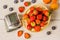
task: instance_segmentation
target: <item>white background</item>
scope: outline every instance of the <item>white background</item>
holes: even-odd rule
[[[33,33],[26,30],[22,27],[21,28],[14,31],[10,32],[6,32],[6,28],[5,25],[4,20],[1,19],[4,19],[4,16],[10,13],[15,12],[19,13],[18,8],[18,7],[22,5],[23,7],[24,5],[22,4],[26,1],[32,1],[30,0],[26,0],[23,2],[18,1],[20,2],[16,4],[14,4],[14,0],[0,0],[0,40],[27,40],[27,39],[24,38],[24,34],[20,37],[17,36],[17,34],[18,30],[24,30],[24,32],[27,32],[31,34],[31,38],[29,39],[28,40],[60,40],[60,3],[59,5],[59,9],[52,13],[54,14],[52,15],[53,17],[51,18],[56,20],[52,21],[51,21],[48,27],[42,31],[37,33]],[[46,6],[47,6],[49,5],[45,5],[42,1],[43,0],[37,0],[36,4],[37,3],[38,3],[42,4]],[[56,26],[58,28],[56,30],[52,30],[51,28],[52,26]],[[46,33],[47,31],[51,31],[53,33],[51,35],[47,35]],[[6,5],[4,4],[8,5],[8,8],[7,9],[3,9],[3,5]],[[14,11],[10,12],[9,9],[11,7],[15,8],[14,9]],[[59,4],[60,2],[60,0],[59,0]],[[33,4],[33,3],[32,2],[32,4]]]

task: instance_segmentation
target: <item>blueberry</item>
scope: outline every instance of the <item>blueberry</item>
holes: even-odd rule
[[[20,0],[22,2],[25,0]]]
[[[34,3],[37,1],[35,0],[30,1],[33,3]]]
[[[51,31],[47,31],[47,35],[50,35],[51,33]]]
[[[15,5],[17,2],[18,4],[18,0],[14,0]]]
[[[6,9],[7,7],[7,5],[4,5],[3,8]]]
[[[13,7],[11,7],[10,6],[9,11],[13,11]]]
[[[56,28],[56,26],[52,26],[52,30],[55,30]]]

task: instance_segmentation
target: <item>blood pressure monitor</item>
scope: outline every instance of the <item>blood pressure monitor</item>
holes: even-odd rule
[[[18,28],[21,27],[21,16],[20,19],[16,12],[12,12],[14,13],[11,13],[5,16],[5,20],[6,28],[8,32]]]

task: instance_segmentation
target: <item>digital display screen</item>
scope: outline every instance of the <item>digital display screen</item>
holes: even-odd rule
[[[13,14],[8,15],[11,23],[14,24],[16,24],[18,22],[18,18],[16,13],[11,13]]]

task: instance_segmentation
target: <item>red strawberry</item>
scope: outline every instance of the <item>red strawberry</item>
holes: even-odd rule
[[[28,18],[28,14],[24,14],[23,17],[24,19]]]
[[[43,27],[44,27],[45,23],[46,22],[41,22],[40,26]]]
[[[33,12],[34,15],[37,15],[38,13],[37,9],[36,11],[35,9]]]
[[[32,3],[28,2],[25,2],[24,5],[26,6],[28,6]]]
[[[31,22],[29,18],[27,21],[28,24],[31,24]]]
[[[31,23],[32,28],[33,27],[37,24],[33,21]]]
[[[40,26],[35,26],[35,28],[34,28],[36,32],[38,32],[42,29],[41,28]]]
[[[47,21],[48,19],[47,15],[46,17],[45,15],[43,18],[43,21]]]
[[[33,16],[33,11],[31,11],[27,14],[29,14],[29,16]]]
[[[37,19],[41,20],[42,18],[42,14],[38,14],[40,15],[37,15]]]
[[[41,11],[43,10],[39,7],[37,7],[36,9],[37,11]]]
[[[43,14],[46,16],[48,16],[49,12],[48,14],[48,10],[43,10]]]
[[[35,8],[34,7],[30,7],[30,11],[33,11]]]
[[[25,8],[23,7],[19,7],[19,12],[23,12]]]
[[[40,20],[36,19],[35,22],[36,20],[36,24],[40,24]]]
[[[31,16],[30,19],[32,21],[36,20],[35,19],[35,16]]]
[[[27,29],[30,30],[31,30],[32,26],[31,28],[31,25],[27,25]]]

